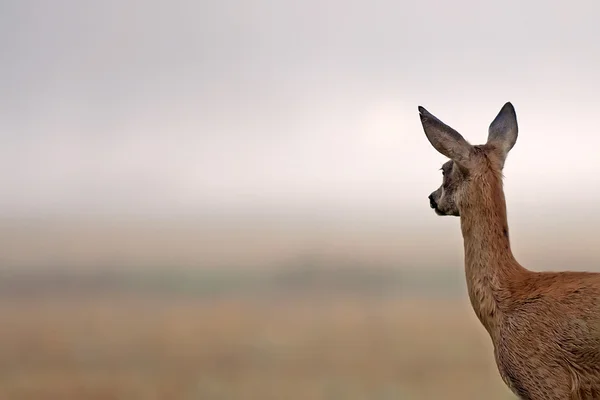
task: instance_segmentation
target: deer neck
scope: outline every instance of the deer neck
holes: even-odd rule
[[[460,209],[461,228],[464,241],[465,268],[469,298],[477,316],[488,332],[493,336],[496,331],[497,323],[500,312],[500,302],[510,280],[510,276],[522,269],[513,256],[510,246],[505,199],[502,186],[502,180],[499,173],[491,172],[485,176],[473,177],[469,190]]]

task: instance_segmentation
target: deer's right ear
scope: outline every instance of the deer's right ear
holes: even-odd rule
[[[508,101],[503,107],[490,125],[487,143],[492,145],[499,150],[503,161],[506,159],[508,153],[516,143],[518,135],[518,125],[516,117],[516,113],[513,105]]]
[[[468,162],[473,147],[456,131],[442,122],[420,105],[418,108],[422,125],[425,133],[428,139],[435,149],[442,154],[456,162],[463,165]]]

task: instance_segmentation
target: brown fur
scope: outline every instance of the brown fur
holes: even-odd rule
[[[577,400],[600,399],[600,274],[587,272],[533,272],[521,266],[513,256],[510,245],[505,199],[502,184],[502,170],[507,153],[514,144],[517,136],[516,113],[508,102],[491,126],[487,145],[473,146],[459,141],[462,137],[420,107],[421,117],[426,134],[436,149],[453,159],[444,165],[444,181],[441,187],[430,195],[430,203],[439,215],[459,215],[464,240],[465,268],[469,299],[476,315],[489,334],[493,343],[495,359],[503,380],[521,400],[553,400],[566,399]]]

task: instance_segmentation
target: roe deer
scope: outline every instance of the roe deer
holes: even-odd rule
[[[600,399],[600,274],[588,272],[533,272],[521,266],[514,257],[510,247],[505,198],[502,185],[502,171],[507,155],[517,141],[518,129],[514,106],[510,102],[505,104],[489,127],[487,143],[483,145],[471,145],[457,132],[442,122],[422,107],[418,108],[423,128],[429,141],[436,150],[450,159],[442,166],[443,184],[429,196],[430,205],[438,215],[459,216],[464,243],[465,270],[469,299],[476,315],[492,340],[496,364],[504,383],[522,400]]]

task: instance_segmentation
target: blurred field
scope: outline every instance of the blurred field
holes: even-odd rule
[[[307,289],[283,292],[261,290],[252,294],[235,291],[220,295],[198,296],[191,293],[129,293],[124,290],[97,290],[87,294],[66,290],[54,290],[33,296],[22,290],[19,294],[4,292],[0,306],[0,399],[12,400],[49,399],[107,400],[276,399],[302,400],[371,399],[513,399],[496,372],[490,342],[472,314],[465,296],[426,296],[374,295],[359,291]]]

